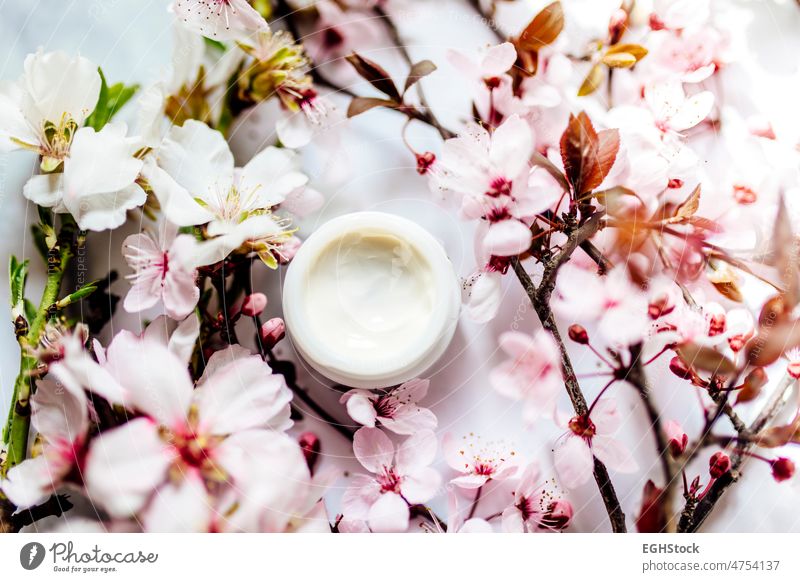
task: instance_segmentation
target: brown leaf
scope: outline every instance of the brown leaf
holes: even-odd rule
[[[799,437],[798,432],[800,429],[797,422],[793,422],[792,424],[780,426],[772,427],[762,431],[755,438],[757,444],[762,447],[773,448],[781,447],[793,442],[797,442]]]
[[[575,197],[579,198],[593,190],[601,184],[613,165],[619,148],[619,135],[617,130],[603,130],[598,135],[584,111],[577,116],[571,116],[567,128],[561,138],[561,154],[567,178],[572,187]]]
[[[616,129],[601,130],[598,134],[599,144],[597,162],[597,168],[599,175],[594,178],[598,181],[590,187],[592,189],[598,187],[609,173],[616,159],[620,144],[619,131]]]
[[[763,325],[757,334],[747,345],[747,363],[755,366],[768,366],[776,361],[787,351],[800,345],[800,324],[794,321],[778,321],[770,325]]]
[[[525,50],[538,51],[541,47],[551,44],[559,35],[563,29],[564,25],[564,16],[561,2],[557,1],[548,5],[539,12],[528,25],[519,37],[519,46]]]
[[[366,80],[378,90],[386,95],[395,102],[399,103],[403,100],[388,72],[382,67],[373,61],[367,59],[356,53],[353,53],[345,58],[352,65],[360,76]]]
[[[691,343],[686,343],[676,350],[683,361],[691,367],[713,373],[713,374],[726,375],[734,373],[738,368],[732,361],[722,354],[711,348]]]
[[[673,217],[667,220],[668,223],[676,223],[683,222],[693,217],[699,208],[701,190],[701,186],[698,184],[686,200],[677,207],[673,216]]]
[[[572,186],[575,197],[579,197],[585,193],[584,182],[584,176],[590,172],[590,167],[597,156],[599,141],[597,134],[591,122],[585,112],[580,112],[578,116],[570,115],[567,128],[562,135],[560,142],[560,150],[567,179]]]
[[[800,286],[798,282],[798,254],[800,250],[798,246],[798,241],[793,232],[785,201],[781,198],[772,233],[772,259],[771,263],[776,269],[778,274],[782,279],[782,286],[785,291],[785,299],[791,307],[795,307],[800,299]]]
[[[767,375],[763,368],[757,367],[748,374],[737,393],[735,404],[745,403],[753,400],[759,396],[768,379]]]
[[[348,118],[351,118],[366,112],[376,107],[380,107],[382,106],[392,108],[396,107],[397,103],[387,100],[378,98],[366,97],[354,97],[349,105],[347,113]]]
[[[578,96],[588,96],[597,90],[602,84],[605,79],[606,73],[604,68],[598,63],[593,65],[580,87],[578,91]]]
[[[629,68],[636,64],[637,60],[635,56],[629,53],[623,52],[618,52],[620,53],[606,54],[600,59],[602,63],[612,68]]]
[[[620,43],[611,46],[606,50],[605,55],[610,55],[626,53],[634,57],[637,62],[643,58],[648,54],[648,50],[644,47],[638,44]]]
[[[406,80],[403,93],[405,94],[408,90],[411,87],[421,79],[437,70],[436,64],[429,60],[424,60],[413,64]]]

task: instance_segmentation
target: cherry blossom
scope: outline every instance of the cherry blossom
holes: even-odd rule
[[[220,133],[199,122],[189,120],[181,127],[174,126],[155,154],[146,160],[143,173],[151,185],[168,220],[179,226],[205,225],[205,232],[211,237],[225,237],[221,245],[231,250],[250,240],[256,250],[263,249],[262,259],[267,260],[269,254],[290,236],[285,232],[285,223],[272,214],[272,209],[285,201],[295,199],[312,201],[311,197],[302,197],[309,178],[298,170],[298,161],[292,151],[271,147],[262,150],[244,168],[236,168],[228,144]]]
[[[415,379],[387,391],[350,390],[341,397],[340,402],[345,403],[349,414],[353,420],[367,427],[375,427],[378,423],[388,430],[400,435],[412,435],[421,430],[434,430],[437,426],[437,419],[429,409],[418,406],[418,402],[426,396],[431,381],[424,379]]]
[[[500,347],[510,358],[492,370],[490,380],[494,389],[506,396],[519,400],[524,400],[523,418],[530,424],[542,416],[553,416],[558,396],[561,394],[564,379],[561,370],[560,352],[550,333],[540,329],[533,337],[519,332],[507,332],[500,336],[499,343]]]
[[[352,481],[342,500],[345,528],[358,529],[358,523],[366,524],[372,532],[398,532],[407,530],[409,519],[409,505],[425,503],[435,495],[441,480],[439,474],[429,466],[435,457],[437,445],[435,436],[431,430],[420,430],[396,447],[380,429],[365,427],[356,432],[354,439],[354,452],[360,464],[374,475],[357,475]],[[354,522],[349,527],[346,522]]]
[[[560,271],[556,297],[553,303],[554,309],[559,313],[583,323],[587,321],[596,322],[600,333],[606,341],[615,344],[631,344],[643,339],[649,326],[647,315],[648,303],[646,296],[631,281],[624,267],[617,267],[601,278],[580,267],[566,264]]]
[[[483,441],[481,437],[470,434],[459,439],[448,433],[444,437],[442,445],[445,459],[449,466],[460,474],[449,482],[453,485],[465,489],[476,489],[484,485],[490,480],[502,480],[514,476],[519,468],[519,461],[516,457],[516,451],[507,444],[501,441]]]
[[[486,252],[498,256],[512,256],[524,252],[530,246],[531,234],[528,224],[532,217],[555,204],[562,193],[553,180],[545,176],[546,172],[530,169],[529,162],[533,147],[533,137],[529,126],[517,116],[511,116],[490,135],[486,129],[476,124],[470,124],[463,136],[446,141],[431,182],[431,186],[457,196],[462,215],[468,219],[483,219],[486,224],[482,238]]]
[[[236,39],[248,36],[254,32],[268,28],[267,24],[263,17],[245,0],[175,0],[171,8],[186,28],[198,34],[211,38],[222,40]]]
[[[587,482],[591,477],[593,470],[593,457],[596,457],[612,470],[625,473],[634,473],[639,467],[624,443],[610,436],[616,432],[622,422],[615,400],[611,398],[599,398],[588,415],[575,416],[562,424],[569,431],[558,440],[554,452],[554,463],[561,482],[570,489],[575,488]]]
[[[570,523],[573,515],[573,508],[569,502],[557,498],[547,491],[541,480],[538,467],[532,463],[524,470],[514,491],[514,504],[503,511],[502,517],[503,531],[510,533],[532,533],[544,531],[557,531],[565,529]]]
[[[481,117],[488,120],[494,120],[496,116],[495,108],[499,105],[506,104],[511,97],[511,89],[512,79],[507,73],[513,67],[518,55],[512,43],[507,42],[494,46],[487,47],[477,63],[469,57],[457,51],[448,51],[448,57],[451,62],[462,74],[465,78],[475,84],[477,91],[475,102]],[[507,106],[502,108],[503,113],[508,113],[510,108]]]

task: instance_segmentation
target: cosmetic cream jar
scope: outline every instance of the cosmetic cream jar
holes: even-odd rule
[[[305,241],[290,263],[283,287],[284,317],[289,335],[297,351],[307,363],[327,378],[346,386],[360,388],[379,388],[392,386],[421,375],[441,357],[455,333],[460,305],[460,287],[454,269],[441,245],[424,229],[410,220],[381,212],[360,212],[338,217],[324,224]]]

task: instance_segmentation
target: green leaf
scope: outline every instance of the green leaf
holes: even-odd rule
[[[98,289],[98,280],[85,285],[79,289],[56,302],[55,307],[58,309],[62,309],[67,306],[77,302],[87,297],[93,293]]]
[[[28,271],[28,260],[20,261],[12,255],[9,262],[10,300],[12,311],[12,317],[16,318],[18,315],[22,315],[24,311],[24,297],[25,287]]]
[[[139,89],[139,85],[133,85],[127,86],[122,83],[117,83],[113,85],[109,86],[103,73],[101,68],[97,68],[101,78],[101,89],[96,107],[92,114],[86,119],[86,125],[100,131],[113,117],[134,95]]]

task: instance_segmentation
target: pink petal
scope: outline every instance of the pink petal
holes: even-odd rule
[[[194,470],[184,475],[180,482],[176,483],[169,482],[158,490],[142,516],[143,529],[147,532],[182,533],[207,532],[210,528],[212,515],[211,500],[203,482],[200,477]]]
[[[605,397],[598,400],[591,414],[591,419],[595,426],[598,434],[607,435],[612,434],[618,430],[622,423],[622,419],[618,410],[616,399],[612,397]]]
[[[607,436],[597,435],[592,440],[592,450],[599,460],[603,462],[609,469],[624,473],[632,473],[638,471],[638,465],[632,455],[628,447],[618,440]]]
[[[37,391],[31,399],[32,416],[31,421],[36,431],[52,442],[63,441],[71,444],[85,435],[88,429],[88,402],[83,390],[72,384],[57,383],[48,377],[37,382]]]
[[[441,476],[436,470],[426,467],[415,471],[404,476],[401,485],[401,490],[405,498],[409,503],[416,504],[420,504],[428,502],[436,495],[441,483]]]
[[[528,250],[530,246],[532,237],[530,229],[523,223],[518,220],[512,219],[506,219],[491,225],[484,239],[484,246],[487,252],[500,257],[516,256]]]
[[[517,507],[513,506],[503,511],[502,516],[502,528],[505,533],[525,533],[525,525],[521,511]]]
[[[365,427],[358,430],[354,435],[353,446],[354,452],[359,462],[368,470],[373,473],[381,473],[385,467],[391,467],[394,455],[394,447],[391,441],[380,429]]]
[[[273,428],[277,430],[286,430],[291,424],[289,406],[292,396],[282,375],[273,374],[268,365],[258,356],[240,358],[220,368],[195,390],[193,400],[198,409],[199,422],[198,431],[219,436],[254,428]]]
[[[484,485],[488,481],[488,477],[483,475],[473,475],[463,475],[455,478],[450,481],[452,485],[466,489],[476,489]]]
[[[374,532],[402,532],[407,531],[410,513],[408,506],[404,500],[398,495],[394,493],[385,493],[373,504],[369,511],[368,522],[370,529]]]
[[[345,396],[350,395],[346,402],[347,411],[350,417],[355,421],[367,427],[375,427],[377,415],[373,402],[369,397],[369,393],[362,390],[355,390],[347,393]]]
[[[396,434],[403,435],[412,435],[419,431],[435,429],[438,424],[438,420],[432,411],[426,408],[421,408],[414,405],[401,405],[395,412],[393,418],[385,418],[381,417],[381,423],[386,429]]]
[[[569,435],[554,449],[554,464],[561,482],[568,488],[576,488],[589,480],[593,470],[593,462],[592,453],[589,447],[581,437]]]
[[[401,474],[405,474],[417,469],[429,466],[434,460],[438,446],[435,434],[430,430],[423,430],[416,433],[401,443],[397,450],[396,467]]]
[[[139,418],[131,421],[120,427],[106,432],[93,440],[88,454],[84,476],[87,490],[93,501],[104,507],[112,516],[121,517],[127,516],[141,509],[156,487],[165,479],[167,469],[174,457],[174,450],[159,437],[158,426],[148,418]]]

